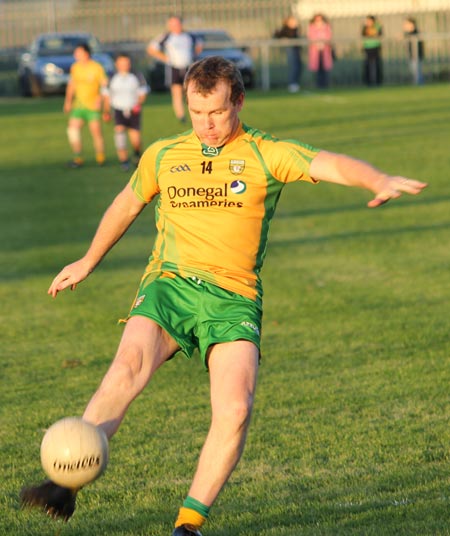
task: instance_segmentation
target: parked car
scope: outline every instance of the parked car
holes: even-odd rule
[[[201,59],[207,56],[218,55],[222,56],[232,61],[239,69],[243,78],[244,83],[247,88],[252,88],[255,84],[255,72],[253,60],[245,51],[236,44],[236,42],[226,31],[213,29],[207,29],[203,30],[195,30],[188,32],[203,43],[203,50],[195,59]],[[165,91],[168,87],[166,65],[156,60],[150,70],[149,77],[149,83],[153,91]]]
[[[80,44],[86,43],[91,47],[93,59],[102,64],[108,76],[114,74],[114,62],[111,56],[103,52],[99,42],[93,35],[86,33],[46,33],[38,36],[32,43],[25,53],[21,55],[18,68],[18,78],[20,91],[23,96],[40,96],[45,94],[64,93],[69,77],[70,67],[74,61],[73,54],[74,49]]]

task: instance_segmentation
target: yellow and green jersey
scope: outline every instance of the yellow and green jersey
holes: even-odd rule
[[[101,99],[100,95],[101,87],[107,84],[107,76],[101,64],[91,59],[87,63],[75,62],[72,66],[70,72],[70,79],[74,86],[75,94],[74,107],[96,111],[100,110]]]
[[[237,136],[221,148],[208,147],[202,144],[192,130],[177,136],[157,141],[147,149],[130,181],[131,187],[139,199],[148,203],[158,194],[155,212],[158,232],[144,277],[151,280],[162,272],[173,272],[185,277],[193,276],[254,300],[260,301],[262,294],[260,272],[265,255],[269,228],[281,191],[286,183],[302,180],[316,182],[309,174],[310,163],[319,150],[294,140],[280,140],[258,130],[241,125]]]

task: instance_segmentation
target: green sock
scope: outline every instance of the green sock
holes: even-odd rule
[[[187,496],[183,503],[183,507],[191,509],[197,512],[204,517],[207,518],[209,514],[210,508],[194,498]]]

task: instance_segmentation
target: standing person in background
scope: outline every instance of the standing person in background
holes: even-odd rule
[[[298,92],[300,88],[300,80],[302,68],[301,53],[301,47],[297,45],[286,47],[288,70],[288,91],[292,93]],[[277,38],[298,39],[300,36],[300,31],[298,22],[295,16],[291,15],[283,21],[281,28],[274,33],[274,37]]]
[[[333,57],[331,41],[332,39],[332,31],[331,26],[325,17],[321,14],[315,14],[311,20],[308,27],[309,53],[309,70],[316,73],[316,84],[319,89],[326,89],[329,85],[329,74],[333,66]]]
[[[201,43],[194,38],[194,36],[184,31],[182,19],[177,16],[171,16],[168,20],[168,32],[158,39],[151,41],[147,49],[149,55],[166,64],[169,68],[172,103],[175,115],[180,122],[186,122],[183,92],[183,81],[188,68],[194,60],[196,55],[200,53],[203,47]]]
[[[371,86],[377,85],[378,86],[382,84],[382,70],[381,47],[382,26],[380,25],[375,16],[370,15],[366,17],[362,30],[363,42],[363,48],[365,56],[363,77],[366,85]]]
[[[416,21],[413,17],[407,17],[403,23],[403,33],[405,38],[408,39],[408,55],[410,64],[410,68],[414,83],[417,85],[422,85],[424,81],[423,74],[422,65],[424,57],[424,44],[422,40],[418,39],[420,33]]]
[[[84,124],[87,123],[92,137],[98,165],[103,165],[105,161],[105,152],[101,121],[102,97],[102,88],[106,87],[108,80],[107,76],[102,66],[91,58],[91,50],[88,44],[81,44],[75,48],[74,53],[75,62],[70,69],[70,76],[66,91],[64,105],[64,112],[70,114],[67,132],[68,138],[73,154],[72,160],[68,163],[69,167],[78,168],[83,164],[81,131]]]
[[[131,70],[131,58],[126,54],[122,53],[117,56],[115,63],[117,72],[111,79],[109,85],[104,91],[105,98],[104,119],[109,121],[111,106],[114,111],[114,141],[121,168],[127,172],[130,168],[130,161],[127,146],[127,132],[134,154],[134,164],[137,165],[141,154],[141,117],[142,105],[145,101],[149,88],[142,73],[134,74]]]

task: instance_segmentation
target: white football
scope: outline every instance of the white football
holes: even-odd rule
[[[40,453],[42,467],[49,478],[55,483],[68,488],[77,489],[91,482],[100,476],[107,466],[109,453],[108,440],[102,429],[78,417],[68,417],[58,421],[48,428],[42,440]]]

